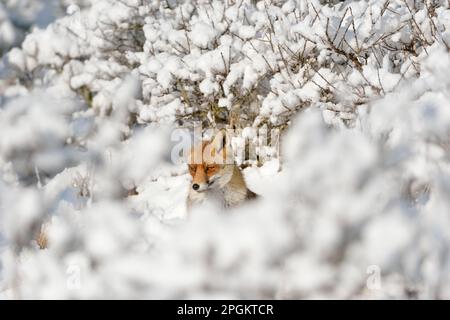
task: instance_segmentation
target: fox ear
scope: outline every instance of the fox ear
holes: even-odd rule
[[[222,150],[226,150],[228,148],[228,144],[230,141],[228,133],[227,133],[226,129],[221,129],[217,134],[214,140],[215,142],[215,147],[218,153],[222,152]]]
[[[192,145],[187,155],[187,163],[190,164],[198,164],[202,163],[203,159],[202,158],[202,148],[203,150],[205,144],[203,143],[197,143],[193,145]]]
[[[234,160],[231,144],[231,137],[227,131],[226,129],[221,129],[216,135],[214,139],[214,145],[216,156],[221,158],[222,163],[227,164],[234,163],[233,158]]]

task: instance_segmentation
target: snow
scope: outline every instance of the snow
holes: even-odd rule
[[[215,29],[211,26],[203,22],[197,22],[192,28],[192,30],[190,34],[193,44],[201,48],[207,48],[212,42],[215,38],[216,37],[216,33]]]
[[[215,92],[219,91],[219,85],[216,83],[207,78],[208,79],[205,79],[200,83],[199,88],[202,93],[206,95],[210,95],[214,93]]]
[[[450,11],[448,1],[435,0],[433,13],[420,0],[408,8],[403,0],[391,0],[386,11],[378,0],[344,1],[334,5],[317,1],[244,1],[235,2],[192,0],[177,2],[123,0],[25,0],[0,3],[0,299],[55,298],[59,299],[188,298],[396,298],[450,299],[449,245],[450,127],[449,33]],[[230,135],[235,163],[241,167],[247,184],[260,198],[236,208],[225,209],[211,201],[187,211],[186,199],[191,181],[185,162],[174,159],[176,130],[186,129],[190,139],[199,124],[210,138],[209,128],[236,128]],[[48,235],[48,247],[40,250],[35,239],[42,227]],[[258,158],[248,158],[245,153],[258,152]]]

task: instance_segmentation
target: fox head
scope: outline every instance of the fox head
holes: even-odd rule
[[[234,167],[233,158],[233,154],[230,147],[226,145],[226,139],[224,133],[220,133],[210,142],[204,142],[196,146],[192,149],[188,159],[188,164],[189,172],[192,177],[192,182],[191,187],[193,191],[199,192],[203,192],[209,189],[222,188],[229,182],[233,174]]]

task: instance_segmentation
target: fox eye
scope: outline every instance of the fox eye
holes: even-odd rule
[[[191,165],[188,165],[189,171],[194,172],[195,170],[195,166]]]
[[[214,170],[215,168],[215,166],[214,165],[210,165],[206,167],[206,170]]]

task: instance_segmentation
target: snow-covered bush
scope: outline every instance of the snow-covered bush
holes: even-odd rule
[[[90,6],[90,0],[3,0],[0,4],[0,56],[13,46],[19,45],[28,31],[34,27],[44,27],[66,13],[66,10],[77,10]]]
[[[35,1],[58,9],[46,23],[41,23],[36,12],[18,18],[11,10],[23,2],[10,0],[0,6],[0,49],[5,51],[0,67],[0,297],[25,298],[191,298],[195,297],[266,298],[450,298],[449,220],[450,92],[450,8],[447,0],[281,1],[220,1],[198,0],[172,1],[126,0],[70,1]],[[185,202],[189,179],[184,165],[171,163],[171,130],[192,128],[200,123],[205,128],[236,128],[233,145],[238,153],[249,142],[273,156],[249,162],[237,156],[250,188],[261,195],[260,200],[226,212],[211,202],[186,214]],[[279,155],[274,142],[268,147],[254,134],[259,129],[282,131]],[[48,239],[48,248],[40,251],[35,240],[42,229]],[[27,21],[25,30],[17,29],[17,20]]]

